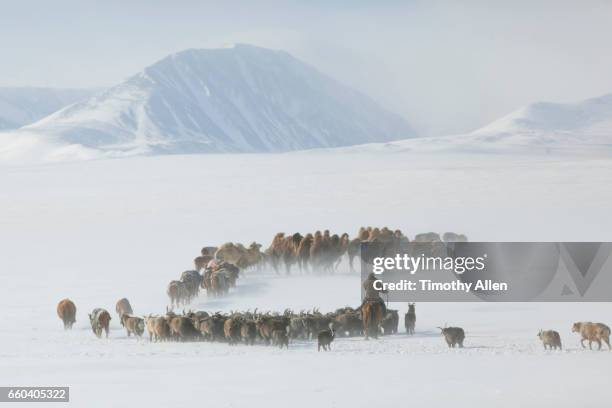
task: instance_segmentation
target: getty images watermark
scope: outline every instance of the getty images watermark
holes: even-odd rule
[[[544,301],[555,302],[578,301],[612,301],[612,242],[571,242],[565,243],[505,242],[491,243],[485,242],[429,243],[413,242],[400,244],[375,242],[364,242],[361,247],[361,272],[363,281],[372,273],[376,276],[375,288],[387,291],[386,298],[390,301]]]

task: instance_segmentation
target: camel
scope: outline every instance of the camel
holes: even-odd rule
[[[381,232],[379,228],[377,226],[369,231],[369,235],[368,236],[367,241],[373,241],[378,238],[381,234]]]
[[[270,246],[266,249],[265,253],[269,260],[276,273],[278,274],[279,265],[281,261],[285,239],[285,233],[280,232],[275,235]]]
[[[349,262],[350,271],[353,272],[355,271],[354,264],[354,258],[359,255],[362,241],[360,238],[355,238],[351,240],[350,240],[348,244],[347,251]]]
[[[263,258],[261,251],[260,252],[261,245],[253,241],[247,249],[243,244],[229,242],[222,245],[215,253],[215,259],[219,261],[223,261],[230,263],[243,269],[253,266],[259,263]]]
[[[308,271],[310,259],[310,250],[313,243],[314,238],[312,234],[308,233],[301,241],[298,247],[297,252],[297,259],[300,270],[304,271]]]
[[[239,243],[228,242],[220,246],[215,253],[214,258],[219,261],[224,261],[238,266],[247,251],[243,245]]]
[[[371,227],[360,227],[360,228],[357,235],[357,239],[358,239],[361,241],[366,241],[368,240],[371,229]]]
[[[297,250],[301,241],[303,237],[300,233],[294,233],[291,237],[286,237],[283,255],[283,260],[285,264],[287,276],[290,274],[290,270],[292,265],[297,262]]]
[[[263,254],[261,251],[261,244],[254,242],[252,242],[247,249],[245,256],[246,266],[244,267],[249,267],[254,266],[258,264],[263,261]]]
[[[335,253],[336,259],[334,269],[337,269],[341,261],[344,254],[347,253],[350,242],[350,238],[348,234],[349,233],[344,233],[340,236],[340,240],[336,248],[336,255]]]
[[[285,265],[286,273],[289,275],[291,271],[291,266],[298,261],[297,252],[303,237],[300,233],[295,233],[291,236],[287,236],[283,233],[277,233],[274,238],[270,246],[266,251],[266,253],[270,258],[273,267],[277,273],[281,262]]]
[[[320,231],[315,231],[313,242],[310,248],[310,257],[311,263],[313,270],[318,272],[323,266],[323,261],[324,255],[327,251],[328,243],[325,239],[323,235]]]

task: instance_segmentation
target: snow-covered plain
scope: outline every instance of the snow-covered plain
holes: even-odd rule
[[[569,327],[574,320],[612,321],[612,304],[550,304],[418,303],[417,333],[411,339],[402,334],[377,340],[337,339],[330,353],[317,353],[314,342],[292,342],[289,350],[216,344],[156,344],[125,337],[113,309],[117,299],[127,295],[138,314],[162,313],[167,303],[165,285],[190,266],[201,246],[233,241],[269,243],[275,231],[311,231],[324,228],[354,234],[360,225],[387,225],[400,228],[409,235],[426,231],[466,233],[471,240],[609,241],[612,228],[609,206],[612,195],[612,163],[610,159],[566,156],[448,155],[373,152],[335,153],[312,152],[295,154],[168,156],[82,162],[26,167],[3,167],[0,172],[0,265],[3,329],[0,338],[0,385],[70,385],[72,407],[147,406],[283,407],[399,405],[497,407],[595,407],[608,406],[611,352],[583,351]],[[209,301],[203,294],[191,307],[208,310],[319,308],[324,311],[359,303],[359,278],[343,269],[335,277],[278,277],[268,272],[246,274],[228,298]],[[111,338],[96,340],[88,326],[87,313],[95,307],[106,307],[113,316]],[[463,326],[467,331],[466,349],[448,350],[435,327],[446,324]],[[66,296],[74,300],[78,308],[75,329],[66,333],[55,313],[56,302]],[[559,330],[565,347],[562,352],[543,351],[535,335],[540,327]]]

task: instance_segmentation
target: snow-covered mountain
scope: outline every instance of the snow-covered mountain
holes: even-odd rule
[[[412,139],[382,144],[378,143],[344,149],[352,151],[442,151],[512,153],[511,152],[547,153],[561,152],[565,153],[612,154],[612,93],[602,96],[568,104],[545,102],[533,103],[507,115],[473,132],[466,134]]]
[[[168,56],[121,83],[84,101],[65,108],[24,129],[29,134],[38,134],[63,144],[75,144],[100,151],[139,153],[250,152],[274,152],[313,148],[342,146],[410,138],[415,133],[404,119],[383,109],[366,96],[335,81],[283,51],[275,51],[248,45],[237,45],[230,49],[189,50]]]
[[[512,113],[472,133],[473,142],[488,143],[520,144],[539,145],[600,145],[608,148],[612,146],[612,94],[606,95],[569,104],[542,102],[531,104]]]
[[[0,130],[8,130],[15,129],[35,122],[50,114],[76,102],[84,100],[92,95],[95,91],[87,89],[36,88],[34,87],[0,87]]]

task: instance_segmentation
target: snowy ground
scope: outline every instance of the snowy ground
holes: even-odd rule
[[[368,342],[361,339],[336,340],[331,353],[317,353],[313,342],[296,342],[286,351],[263,347],[230,347],[224,344],[155,344],[126,337],[114,316],[110,339],[96,340],[88,327],[87,314],[93,307],[105,307],[114,314],[114,302],[127,295],[138,314],[162,312],[166,305],[165,284],[190,267],[201,246],[229,241],[259,241],[267,245],[276,231],[308,231],[323,228],[354,234],[360,225],[387,225],[400,228],[410,235],[428,230],[465,232],[472,240],[610,240],[609,204],[612,197],[612,160],[581,157],[427,156],[375,153],[339,154],[311,153],[272,155],[202,156],[173,156],[73,163],[36,167],[3,167],[0,172],[0,242],[3,248],[0,265],[4,323],[0,343],[0,385],[70,385],[72,407],[152,406],[279,407],[400,405],[414,403],[425,406],[563,406],[606,407],[612,353],[583,351],[569,327],[574,320],[612,321],[612,304],[418,304],[417,334],[411,339],[402,334]],[[237,290],[225,299],[209,301],[203,295],[192,307],[209,310],[311,308],[318,305],[323,311],[359,303],[358,277],[343,270],[337,277],[277,277],[266,273],[242,277]],[[463,326],[467,332],[466,349],[449,351],[434,327],[446,324]],[[71,297],[79,307],[74,331],[65,333],[55,313],[56,302],[63,297]],[[535,336],[541,327],[559,330],[565,347],[563,352],[543,351]]]

